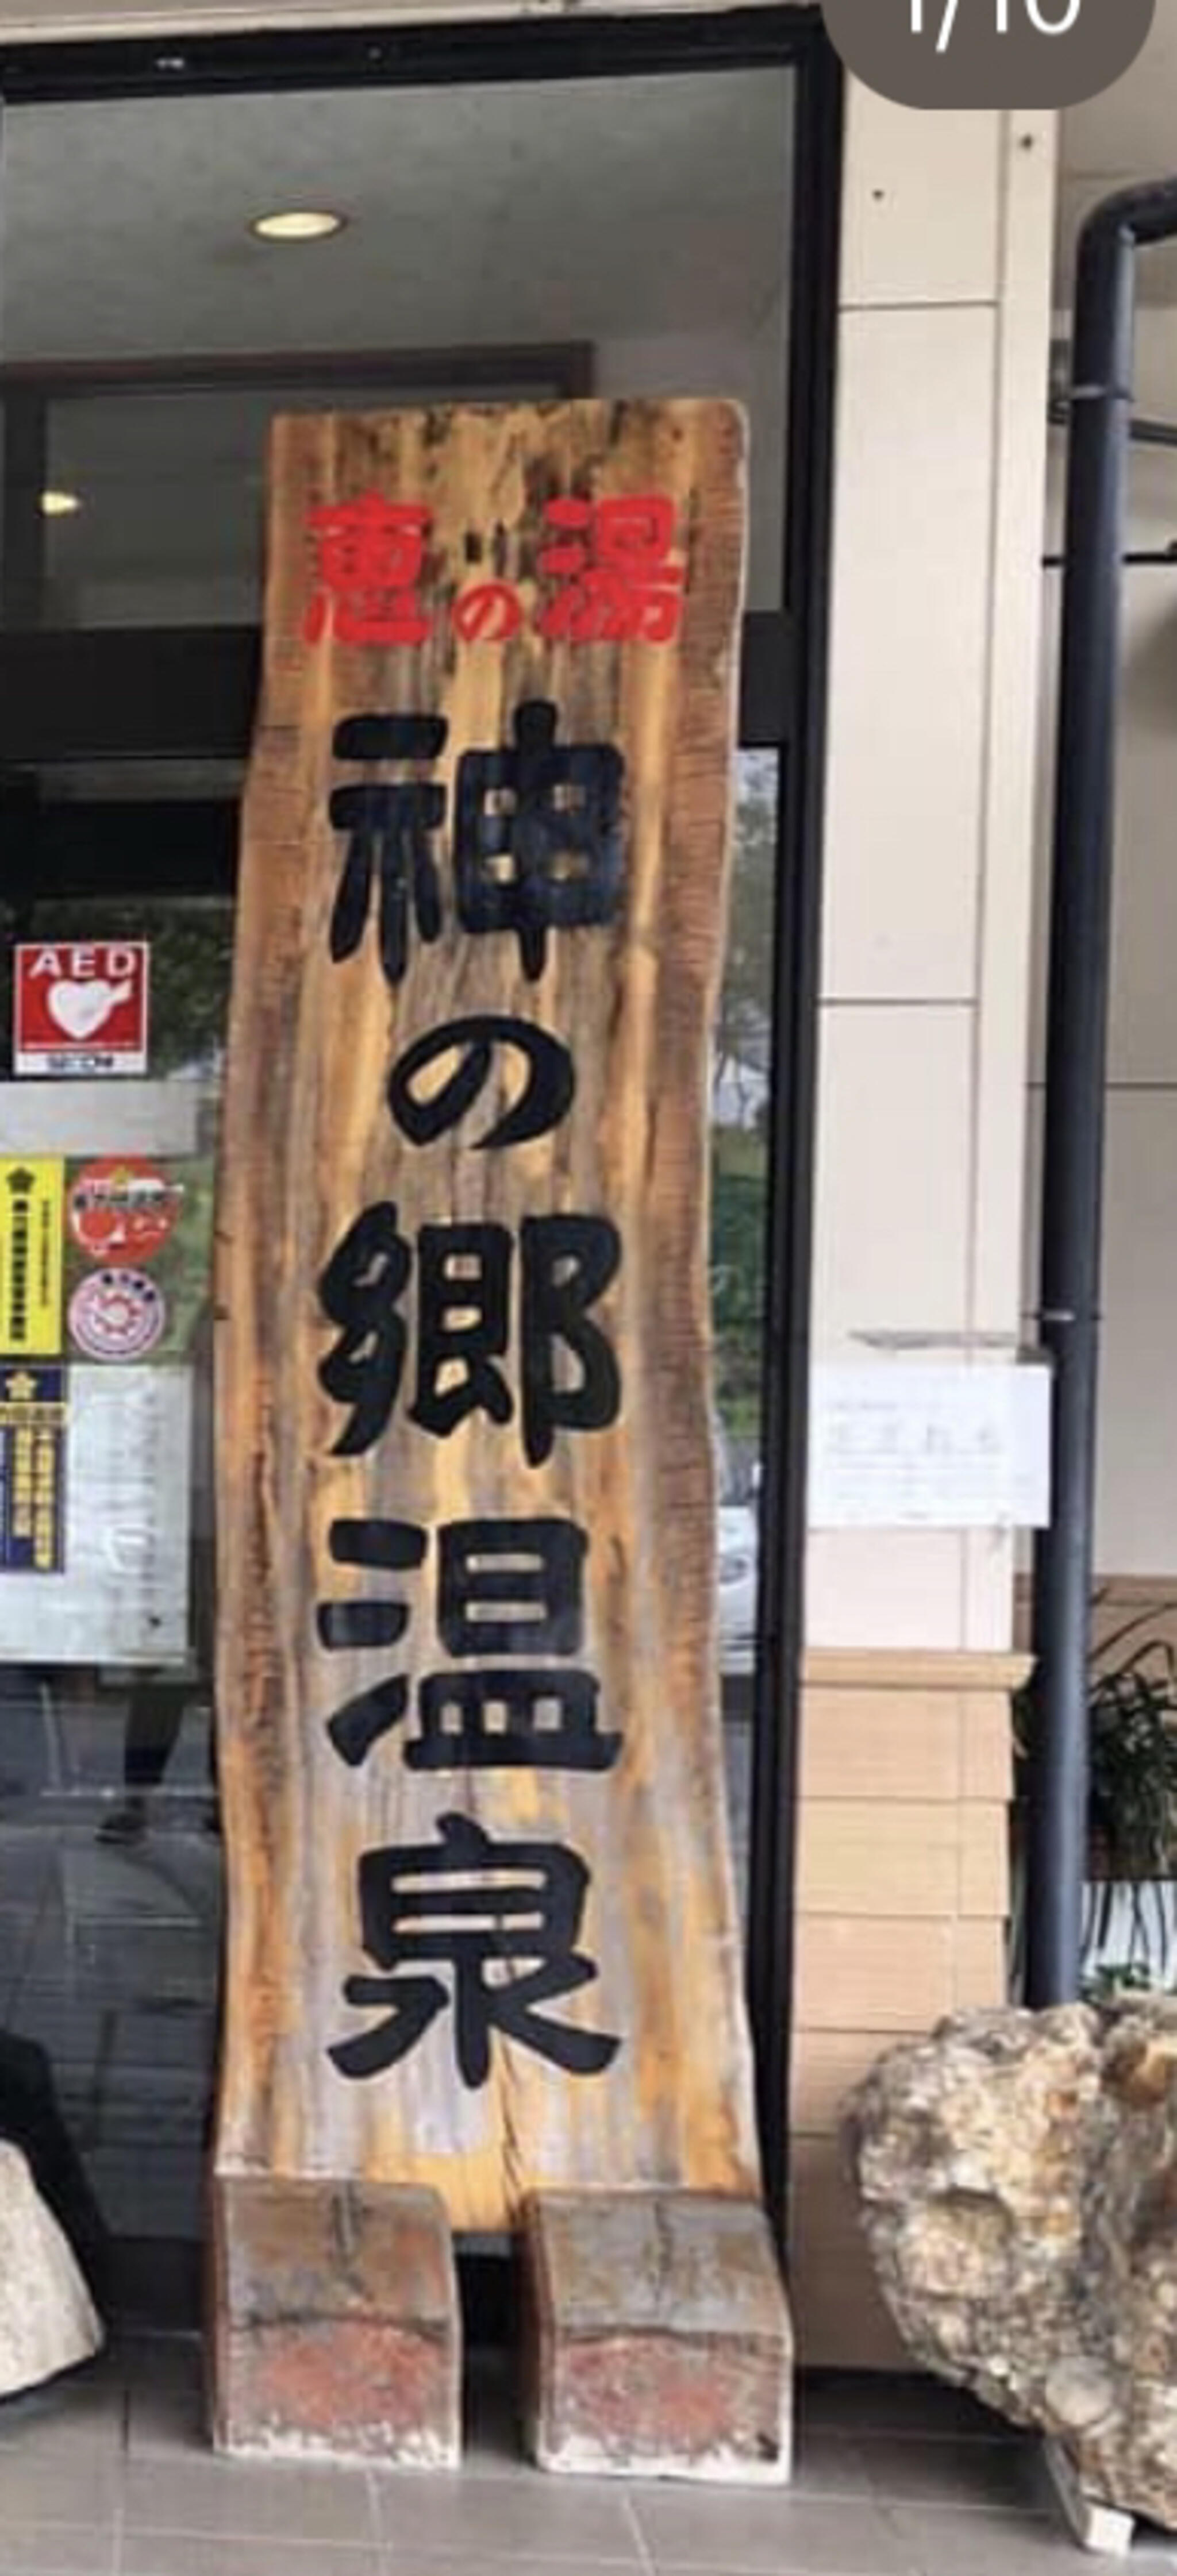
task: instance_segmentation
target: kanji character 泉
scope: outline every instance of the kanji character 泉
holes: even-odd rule
[[[452,2001],[450,1987],[435,1971],[440,1964],[451,1969],[456,2061],[461,2082],[472,2091],[486,2084],[494,2030],[567,2073],[584,2077],[603,2073],[620,2047],[619,2038],[552,2020],[536,2008],[594,1982],[598,1968],[575,1948],[589,1885],[589,1868],[577,1854],[554,1842],[497,1842],[468,1817],[451,1813],[440,1820],[438,1845],[381,1847],[363,1854],[358,1867],[363,1951],[382,1973],[349,1976],[344,1985],[345,2001],[355,2008],[381,2009],[386,2016],[368,2031],[335,2044],[328,2052],[341,2075],[357,2080],[388,2071],[408,2054]]]
[[[685,575],[682,561],[674,559],[675,507],[669,495],[655,494],[606,496],[594,502],[573,496],[552,499],[544,514],[555,540],[539,553],[539,571],[562,585],[541,607],[536,621],[539,633],[549,641],[576,644],[606,642],[664,644],[675,640],[681,628]]]
[[[304,622],[304,640],[313,646],[330,634],[342,645],[418,646],[429,637],[430,623],[419,596],[431,513],[421,505],[389,501],[375,491],[310,509],[306,518],[315,551],[315,588]]]
[[[623,879],[622,802],[624,763],[613,744],[557,745],[557,710],[545,700],[523,702],[513,714],[514,748],[464,753],[458,767],[455,862],[459,919],[475,935],[507,930],[518,935],[525,974],[534,981],[544,970],[547,932],[609,923],[620,909]]]

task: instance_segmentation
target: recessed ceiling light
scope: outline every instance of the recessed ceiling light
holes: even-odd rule
[[[40,495],[40,509],[45,518],[63,518],[77,514],[83,506],[78,493],[62,489],[47,489]]]
[[[340,212],[324,209],[293,208],[273,211],[254,218],[248,227],[251,233],[262,240],[283,243],[300,243],[324,239],[334,236],[344,229],[347,220]]]

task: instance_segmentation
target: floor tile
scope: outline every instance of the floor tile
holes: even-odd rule
[[[470,2554],[472,2559],[495,2558],[596,2561],[633,2568],[642,2564],[641,2547],[623,2496],[611,2483],[576,2479],[558,2480],[521,2464],[515,2476],[472,2474],[469,2470],[442,2476],[375,2474],[374,2483],[381,2529],[393,2569],[400,2571],[423,2554]]]
[[[0,2456],[10,2448],[44,2450],[66,2444],[73,2456],[91,2448],[117,2450],[122,2447],[125,2410],[125,2391],[122,2370],[112,2357],[104,2355],[93,2363],[41,2386],[0,2401]]]
[[[5,2524],[0,2530],[0,2576],[110,2576],[115,2564],[115,2525],[99,2525],[89,2532],[82,2528],[49,2527],[43,2523],[35,2525]]]
[[[754,2576],[795,2576],[795,2571],[812,2571],[812,2576],[912,2576],[917,2564],[910,2544],[897,2532],[884,2508],[855,2498],[820,2500],[790,2491],[673,2487],[655,2491],[648,2487],[632,2491],[639,2525],[659,2576],[690,2569],[715,2571],[715,2576],[736,2576],[739,2570]],[[945,2561],[936,2576],[945,2576]]]
[[[859,2438],[851,2447],[866,2475],[870,2492],[882,2501],[908,2502],[996,2512],[1043,2514],[1051,2509],[1039,2448],[1032,2440],[995,2441],[890,2439],[872,2436]]]
[[[467,2365],[464,2389],[463,2465],[467,2474],[503,2477],[517,2473],[524,2461],[520,2412],[513,2370],[498,2363]]]
[[[160,2337],[133,2338],[125,2347],[125,2370],[128,2387],[126,2439],[131,2457],[163,2450],[189,2450],[207,2455],[209,2447],[203,2352],[198,2338]]]
[[[162,2453],[178,2452],[207,2457],[210,2450],[206,2407],[203,2390],[164,2386],[156,2389],[134,2386],[127,2393],[126,2445],[130,2459],[136,2460]]]
[[[1099,2576],[1099,2571],[1119,2570],[1119,2576],[1125,2576],[1125,2560],[1080,2554],[1059,2521],[1026,2515],[992,2515],[975,2512],[946,2512],[933,2507],[894,2505],[886,2510],[918,2576],[1025,2576],[1027,2571],[1054,2564],[1061,2576],[1064,2560],[1084,2576]]]
[[[362,2470],[304,2465],[300,2462],[227,2460],[211,2454],[169,2457],[165,2468],[157,2458],[130,2457],[125,2476],[125,2528],[128,2534],[143,2530],[267,2539],[295,2538],[312,2543],[352,2543],[375,2546],[376,2535],[368,2481]]]
[[[82,2444],[72,2448],[64,2437],[47,2452],[33,2441],[27,2448],[10,2442],[0,2450],[0,2533],[14,2524],[70,2525],[85,2528],[111,2525],[120,2499],[122,2460],[114,2451],[107,2453]]]
[[[382,2576],[381,2556],[374,2546],[313,2542],[283,2534],[264,2539],[219,2535],[137,2531],[124,2534],[116,2576]]]
[[[793,2493],[817,2498],[872,2497],[876,2493],[862,2447],[841,2434],[826,2431],[820,2428],[804,2428],[798,2438],[794,2469]]]
[[[416,2561],[385,2551],[382,2576],[406,2576],[406,2570],[415,2564],[423,2576],[537,2576],[541,2561],[521,2560],[518,2556],[488,2557],[468,2546],[453,2554],[432,2551]],[[552,2560],[552,2576],[621,2576],[616,2563],[591,2554],[580,2557],[559,2557]],[[226,2568],[223,2576],[235,2576],[235,2571]]]
[[[1010,2427],[1001,2417],[983,2407],[966,2392],[926,2376],[873,2373],[828,2372],[804,2375],[797,2385],[798,2423],[849,2434],[912,2435],[925,2440],[947,2435],[955,2439],[1009,2439]]]
[[[124,2377],[132,2388],[166,2388],[174,2392],[197,2390],[202,2386],[204,2370],[202,2344],[197,2336],[138,2335],[129,2337],[119,2346],[119,2357]]]

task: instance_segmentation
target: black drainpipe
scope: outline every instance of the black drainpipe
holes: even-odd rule
[[[1075,307],[1052,897],[1040,1290],[1040,1339],[1054,1366],[1052,1521],[1036,1547],[1034,1633],[1036,1707],[1029,1816],[1026,1998],[1035,2009],[1074,1999],[1079,1991],[1087,1833],[1089,1624],[1093,1561],[1104,1127],[1121,578],[1131,409],[1137,249],[1177,235],[1177,178],[1112,196],[1091,214],[1081,236]]]

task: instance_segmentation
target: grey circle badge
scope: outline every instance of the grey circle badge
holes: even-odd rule
[[[830,39],[856,77],[874,91],[910,107],[980,109],[1069,107],[1098,94],[1120,78],[1140,54],[1152,27],[1157,0],[823,0]]]

